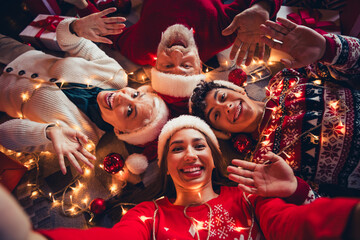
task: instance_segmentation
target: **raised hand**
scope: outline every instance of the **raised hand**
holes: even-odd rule
[[[103,17],[116,11],[116,8],[109,8],[100,12],[92,14],[74,21],[71,26],[75,32],[79,37],[83,37],[92,41],[96,42],[100,42],[109,44],[113,44],[111,40],[102,36],[110,35],[114,35],[122,33],[125,24],[121,23],[127,20],[123,17]]]
[[[54,149],[58,156],[60,167],[63,174],[66,174],[66,169],[64,157],[67,157],[71,164],[76,168],[78,172],[82,174],[83,170],[78,162],[79,161],[84,163],[91,168],[95,167],[88,159],[94,160],[97,158],[90,153],[82,146],[88,142],[87,136],[86,136],[80,132],[68,127],[61,127],[53,126],[47,128],[47,135],[51,140],[53,144]]]
[[[258,164],[246,161],[234,159],[232,162],[234,166],[229,166],[227,169],[229,173],[229,179],[238,183],[238,187],[245,192],[252,194],[255,194],[266,197],[282,197],[282,198],[291,196],[295,191],[297,187],[297,181],[291,168],[281,157],[269,151],[263,158],[264,162],[269,162],[265,164]]]
[[[237,36],[234,43],[230,53],[230,59],[234,59],[238,51],[239,52],[238,56],[236,60],[236,64],[240,66],[247,52],[247,55],[245,65],[249,65],[253,59],[255,50],[257,44],[259,44],[259,58],[263,59],[265,49],[264,44],[260,42],[260,25],[264,23],[269,19],[269,12],[263,7],[259,5],[253,5],[253,6],[236,15],[231,24],[227,28],[223,30],[222,34],[226,36],[230,35],[237,31]]]
[[[296,68],[302,67],[320,60],[324,55],[326,47],[326,42],[325,38],[314,30],[305,26],[298,25],[284,18],[278,18],[277,21],[281,24],[278,24],[272,21],[266,21],[260,28],[264,36],[261,37],[261,41],[270,47],[284,52],[290,55],[294,59],[281,59],[285,66],[289,68],[291,67]],[[274,41],[275,39],[279,41]]]

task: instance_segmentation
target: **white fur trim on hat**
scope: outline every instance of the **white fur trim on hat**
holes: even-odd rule
[[[167,121],[169,117],[169,111],[164,101],[160,97],[156,97],[154,100],[155,105],[154,108],[154,113],[156,116],[154,120],[142,128],[133,132],[127,133],[118,133],[115,129],[115,133],[118,138],[130,144],[137,145],[141,145],[155,140],[158,136],[162,128]]]
[[[198,130],[207,136],[217,148],[221,153],[218,141],[214,133],[207,123],[201,119],[197,117],[189,115],[182,115],[178,117],[170,120],[165,124],[159,136],[158,147],[158,155],[159,163],[161,162],[163,154],[164,147],[167,140],[176,132],[181,129],[186,128],[192,128]]]
[[[201,80],[205,80],[206,76],[204,74],[192,75],[188,76],[161,72],[157,70],[153,67],[151,70],[151,81],[152,87],[156,92],[174,97],[189,97],[192,93],[193,90],[196,86]]]
[[[244,89],[241,87],[231,82],[223,80],[214,80],[213,82],[219,85],[221,85],[230,89],[231,89],[235,90],[233,91],[244,92]]]
[[[128,156],[128,157],[125,162],[126,165],[129,171],[134,174],[138,175],[144,172],[148,166],[148,161],[146,156],[142,154],[139,154],[135,153]]]

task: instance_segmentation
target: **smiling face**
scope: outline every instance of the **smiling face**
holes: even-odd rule
[[[143,127],[154,120],[156,116],[155,105],[155,101],[156,95],[152,93],[127,87],[117,91],[103,91],[98,94],[97,98],[97,102],[100,108],[101,113],[103,120],[107,122],[113,126],[120,131],[127,133],[134,131]]]
[[[197,130],[186,128],[178,131],[170,138],[169,145],[169,149],[166,160],[167,160],[167,168],[177,190],[184,189],[200,189],[207,185],[211,186],[211,181],[212,171],[214,167],[214,163],[211,150],[203,134]]]
[[[263,105],[250,99],[245,92],[238,92],[230,89],[224,88],[217,88],[210,91],[207,95],[205,99],[206,105],[205,111],[205,115],[208,120],[214,128],[224,131],[229,132],[235,133],[242,132],[252,132],[256,130],[261,119],[263,109]]]
[[[157,56],[156,66],[157,70],[162,72],[175,74],[182,75],[192,75],[201,73],[201,63],[198,52],[193,35],[192,30],[187,29],[185,26],[179,24],[175,24],[166,29],[162,36],[161,40],[158,47]]]

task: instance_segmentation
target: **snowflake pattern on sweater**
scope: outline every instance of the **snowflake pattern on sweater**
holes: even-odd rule
[[[285,69],[274,76],[269,85],[267,95],[271,100],[267,102],[267,110],[262,124],[264,136],[252,160],[260,162],[263,154],[270,151],[280,154],[289,164],[299,176],[311,182],[335,184],[350,188],[360,189],[360,137],[359,132],[360,124],[360,92],[334,83],[337,80],[350,80],[360,76],[360,44],[358,39],[330,34],[325,36],[335,49],[330,49],[336,54],[330,64],[324,62],[311,65],[301,69]]]

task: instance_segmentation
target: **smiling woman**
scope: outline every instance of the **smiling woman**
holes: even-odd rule
[[[360,206],[359,199],[319,199],[312,203],[300,206],[289,204],[279,198],[264,198],[259,195],[273,196],[280,195],[279,188],[284,198],[294,193],[297,184],[291,168],[285,163],[283,159],[273,154],[263,157],[272,163],[265,165],[261,165],[237,160],[232,162],[240,168],[228,167],[235,182],[244,182],[249,188],[225,187],[215,188],[215,172],[222,169],[213,168],[222,165],[221,155],[216,137],[207,124],[198,118],[190,116],[181,116],[168,122],[164,127],[159,137],[159,164],[164,175],[170,174],[168,180],[172,179],[173,185],[165,185],[163,190],[166,197],[149,202],[144,202],[129,210],[113,228],[93,228],[85,230],[70,229],[41,230],[37,232],[50,239],[118,239],[120,235],[122,239],[252,239],[318,239],[323,238],[340,239],[348,235],[358,223],[354,221],[360,214]],[[175,191],[174,197],[169,197],[169,190]],[[328,221],[328,219],[336,215],[337,221]],[[267,193],[261,190],[262,186],[268,189]],[[36,235],[40,239],[42,235]],[[219,172],[219,177],[223,177]]]

